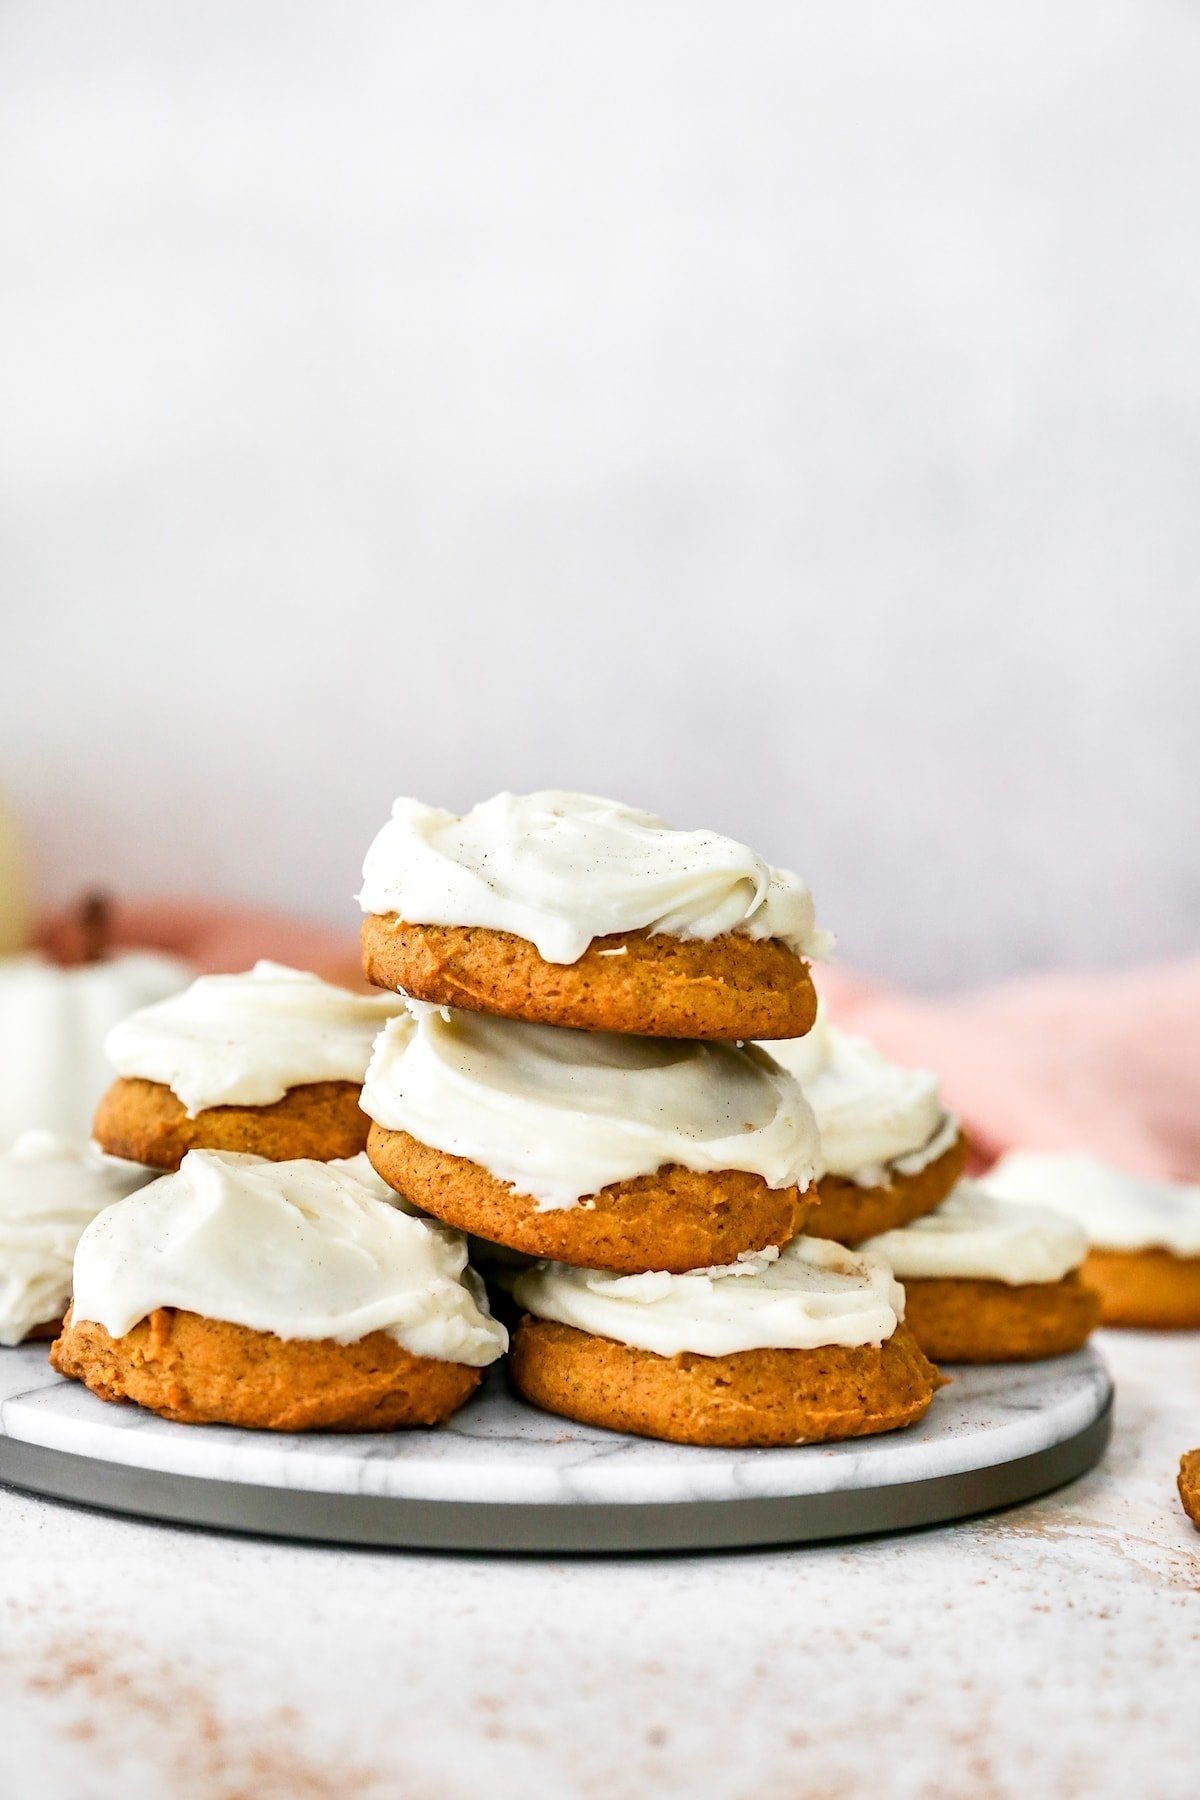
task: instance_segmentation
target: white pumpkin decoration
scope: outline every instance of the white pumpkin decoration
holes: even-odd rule
[[[89,1140],[94,1107],[113,1078],[102,1051],[109,1028],[134,1010],[177,993],[190,983],[194,972],[181,960],[151,951],[124,951],[72,966],[61,966],[35,953],[0,958],[0,1150],[11,1144],[19,1134],[36,1127],[77,1142]]]

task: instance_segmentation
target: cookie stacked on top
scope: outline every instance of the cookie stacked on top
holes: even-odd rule
[[[495,797],[461,817],[401,799],[366,855],[362,893],[364,969],[371,981],[408,998],[377,1039],[361,1101],[372,1122],[366,1152],[379,1176],[428,1215],[538,1262],[515,1277],[512,1294],[522,1311],[509,1364],[516,1388],[539,1406],[590,1423],[697,1444],[779,1444],[894,1429],[923,1415],[938,1378],[903,1324],[903,1294],[883,1262],[803,1234],[815,1205],[818,1144],[813,1116],[795,1079],[751,1039],[801,1039],[817,1015],[808,962],[827,947],[805,883],[715,832],[673,830],[652,815],[590,796],[553,791]]]

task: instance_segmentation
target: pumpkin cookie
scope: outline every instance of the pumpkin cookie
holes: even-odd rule
[[[1171,1329],[1200,1329],[1200,1186],[1132,1176],[1086,1156],[1012,1151],[1003,1156],[983,1180],[989,1191],[1014,1199],[1037,1199],[1074,1219],[1085,1233],[1089,1249],[1082,1271],[1083,1280],[1099,1294],[1102,1325]]]
[[[1090,1249],[1082,1268],[1083,1279],[1098,1296],[1102,1323],[1107,1326],[1153,1329],[1200,1329],[1200,1256],[1181,1257],[1166,1249],[1112,1250]]]
[[[881,1233],[899,1229],[932,1212],[946,1198],[962,1175],[967,1159],[967,1141],[957,1129],[951,1143],[933,1161],[914,1171],[893,1163],[883,1173],[883,1181],[867,1187],[841,1176],[827,1173],[819,1177],[815,1190],[819,1206],[809,1230],[815,1234],[853,1247]]]
[[[357,1102],[375,1033],[402,1008],[400,1000],[339,989],[311,975],[261,961],[247,974],[202,977],[181,995],[132,1015],[110,1032],[105,1049],[120,1078],[102,1098],[93,1126],[97,1140],[108,1152],[168,1170],[177,1168],[186,1152],[199,1148],[240,1151],[280,1160],[349,1158],[365,1148],[368,1123]]]
[[[547,1209],[473,1162],[421,1143],[409,1134],[371,1126],[366,1153],[383,1180],[423,1212],[447,1224],[531,1256],[634,1273],[651,1268],[685,1271],[786,1242],[802,1228],[810,1211],[797,1187],[771,1189],[760,1177],[740,1171],[700,1174],[670,1164],[649,1175],[611,1184],[567,1207]]]
[[[83,1233],[76,1253],[73,1306],[50,1356],[55,1367],[107,1400],[128,1399],[176,1421],[286,1430],[361,1430],[436,1423],[459,1407],[506,1345],[506,1332],[489,1314],[481,1285],[467,1268],[464,1239],[404,1210],[361,1162],[271,1161],[248,1156],[195,1150],[178,1170],[103,1212]]]
[[[93,1125],[95,1140],[111,1155],[125,1157],[163,1172],[177,1169],[189,1150],[204,1149],[243,1152],[278,1161],[304,1159],[329,1160],[350,1158],[364,1151],[370,1122],[359,1107],[360,1087],[353,1082],[317,1082],[297,1086],[270,1106],[223,1106],[206,1108],[191,1116],[178,1098],[163,1084],[132,1078],[121,1078],[102,1096]]]
[[[799,1080],[815,1116],[821,1140],[820,1209],[810,1233],[850,1245],[903,1226],[938,1206],[963,1174],[968,1150],[956,1117],[943,1106],[936,1075],[892,1063],[864,1038],[851,1036],[830,1024],[822,1007],[812,1032],[797,1041],[767,1044],[768,1051]]]
[[[1041,1359],[1079,1349],[1098,1321],[1098,1302],[1077,1274],[1087,1248],[1082,1232],[1073,1222],[1046,1209],[999,1200],[972,1181],[963,1180],[941,1206],[906,1227],[874,1237],[862,1248],[883,1258],[905,1286],[905,1321],[926,1353],[937,1361],[988,1362]]]
[[[1079,1350],[1099,1321],[1098,1298],[1074,1272],[1053,1283],[1011,1285],[1004,1282],[975,1279],[905,1279],[906,1321],[925,1352],[937,1361],[980,1363],[1039,1360]]]
[[[71,1294],[72,1262],[77,1240],[96,1214],[150,1179],[150,1171],[103,1157],[91,1148],[81,1149],[43,1130],[26,1131],[0,1157],[0,1346],[56,1335]]]
[[[533,946],[512,934],[477,928],[413,925],[389,915],[368,917],[362,925],[363,971],[372,983],[431,1002],[499,1014],[515,1019],[600,1031],[683,1038],[730,1040],[797,1036],[810,1028],[816,1013],[816,1000],[807,965],[777,940],[755,941],[730,935],[707,944],[641,934],[619,934],[595,940],[574,964],[544,963]]]
[[[1177,1483],[1181,1501],[1185,1512],[1195,1526],[1200,1530],[1200,1449],[1187,1451],[1181,1459]]]
[[[468,1399],[482,1377],[479,1368],[412,1355],[384,1332],[373,1332],[353,1343],[291,1340],[183,1310],[157,1309],[116,1340],[99,1323],[68,1319],[51,1352],[51,1363],[63,1375],[80,1381],[104,1401],[129,1400],[172,1421],[188,1424],[222,1423],[245,1428],[285,1431],[365,1431],[440,1424]]]
[[[810,893],[797,875],[771,869],[743,845],[713,833],[673,831],[654,816],[586,795],[549,791],[526,796],[501,794],[461,817],[402,799],[366,854],[362,887],[364,971],[372,982],[428,1001],[546,1024],[641,1035],[727,1040],[801,1036],[816,1016],[807,959],[823,954],[831,940],[816,926]]]
[[[699,1268],[786,1241],[803,1223],[816,1146],[813,1118],[794,1080],[753,1047],[585,1033],[410,1003],[411,1018],[389,1024],[377,1041],[361,1099],[373,1122],[367,1153],[383,1179],[423,1210],[461,1229],[529,1254],[626,1271]]]
[[[903,1324],[903,1291],[878,1259],[857,1257],[823,1240],[797,1239],[776,1257],[745,1258],[737,1266],[680,1276],[658,1273],[627,1277],[545,1263],[516,1278],[513,1296],[528,1311],[513,1339],[509,1373],[519,1393],[542,1409],[589,1424],[680,1443],[730,1447],[775,1446],[869,1435],[905,1427],[924,1416],[940,1378]]]

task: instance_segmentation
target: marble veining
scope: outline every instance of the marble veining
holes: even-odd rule
[[[953,1369],[953,1383],[937,1395],[924,1421],[907,1431],[840,1444],[751,1451],[714,1450],[661,1444],[582,1426],[533,1410],[512,1394],[502,1370],[492,1371],[475,1399],[447,1425],[437,1430],[372,1434],[274,1434],[173,1424],[131,1405],[106,1403],[49,1370],[43,1344],[4,1352],[0,1364],[0,1433],[31,1444],[161,1472],[310,1491],[415,1499],[543,1505],[657,1503],[817,1494],[921,1480],[986,1468],[1066,1441],[1103,1413],[1112,1385],[1103,1360],[1091,1349],[1045,1363]]]

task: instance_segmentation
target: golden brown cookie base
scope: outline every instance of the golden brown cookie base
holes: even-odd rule
[[[763,1349],[716,1357],[688,1354],[667,1358],[608,1339],[526,1315],[511,1344],[510,1376],[522,1396],[541,1409],[588,1424],[673,1442],[724,1447],[769,1447],[870,1435],[909,1426],[923,1416],[941,1379],[903,1325],[882,1346],[830,1347],[814,1350]]]
[[[70,1313],[50,1353],[51,1364],[62,1374],[81,1381],[100,1398],[112,1401],[127,1399],[177,1423],[215,1423],[283,1431],[355,1431],[434,1425],[449,1417],[479,1385],[481,1370],[412,1355],[387,1334],[378,1331],[348,1346],[325,1340],[290,1340],[186,1311],[160,1308],[118,1340],[93,1321],[72,1324]]]
[[[168,1086],[140,1079],[119,1078],[102,1097],[92,1126],[96,1139],[107,1153],[163,1170],[176,1170],[187,1152],[195,1148],[250,1153],[276,1161],[306,1158],[325,1161],[354,1157],[365,1148],[369,1121],[358,1105],[360,1090],[354,1083],[336,1081],[297,1085],[276,1102],[266,1106],[221,1106],[204,1110],[192,1118]]]
[[[1200,1449],[1187,1451],[1181,1459],[1177,1482],[1180,1498],[1185,1512],[1195,1526],[1200,1530]]]
[[[1102,1325],[1162,1329],[1200,1329],[1200,1257],[1179,1257],[1166,1250],[1116,1251],[1092,1249],[1083,1264],[1082,1277],[1100,1296]]]
[[[363,972],[378,986],[436,1003],[551,1025],[685,1039],[773,1039],[805,1035],[815,1019],[816,999],[807,964],[778,940],[757,940],[731,933],[710,941],[684,940],[664,934],[626,933],[595,939],[577,962],[565,965],[545,962],[531,943],[510,933],[483,928],[409,925],[392,915],[368,915],[362,926]]]
[[[734,1170],[701,1175],[673,1165],[649,1175],[611,1185],[571,1207],[538,1210],[536,1203],[473,1162],[420,1143],[409,1135],[372,1124],[366,1149],[374,1168],[392,1188],[444,1223],[535,1257],[628,1273],[662,1270],[676,1272],[734,1262],[741,1253],[782,1245],[802,1229],[810,1203],[796,1188],[772,1189],[757,1175]]]
[[[961,1134],[942,1155],[922,1169],[909,1175],[894,1171],[886,1185],[878,1187],[860,1187],[848,1179],[834,1175],[823,1176],[817,1184],[821,1206],[808,1229],[809,1234],[852,1246],[884,1232],[901,1228],[936,1208],[949,1194],[964,1172],[968,1150],[966,1139]]]
[[[1065,1354],[1079,1348],[1099,1321],[1099,1307],[1095,1296],[1074,1272],[1057,1283],[1011,1285],[996,1281],[942,1278],[905,1280],[905,1322],[926,1354],[934,1360],[979,1363],[1035,1360]]]

